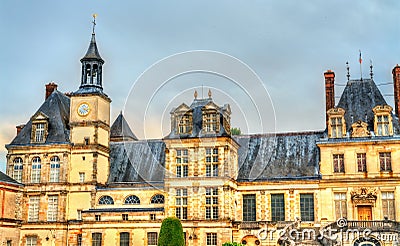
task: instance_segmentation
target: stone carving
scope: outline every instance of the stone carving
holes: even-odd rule
[[[357,188],[352,191],[351,192],[351,197],[352,201],[356,204],[368,203],[371,204],[375,203],[375,202],[377,198],[377,193],[375,188],[371,188],[361,187],[362,188]]]
[[[359,121],[356,122],[352,124],[352,130],[351,137],[370,137],[371,135],[370,131],[368,129],[368,124],[359,120]]]

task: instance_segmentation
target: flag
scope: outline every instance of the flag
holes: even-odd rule
[[[359,52],[359,62],[361,65],[362,62],[361,49]]]

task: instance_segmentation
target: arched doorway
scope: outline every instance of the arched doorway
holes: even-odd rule
[[[241,241],[241,244],[248,246],[254,246],[261,245],[261,242],[260,241],[256,236],[252,235],[248,235],[244,237],[243,237]]]

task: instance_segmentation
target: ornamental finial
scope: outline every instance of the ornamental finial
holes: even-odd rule
[[[212,95],[211,90],[212,89],[209,89],[208,94],[208,95],[210,99]]]
[[[194,94],[194,98],[197,99],[198,95],[197,90],[195,90]]]
[[[95,12],[92,16],[93,16],[93,22],[92,20],[93,26],[92,32],[94,35],[95,31],[96,19],[97,15]]]

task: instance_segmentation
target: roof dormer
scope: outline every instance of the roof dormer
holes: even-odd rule
[[[31,139],[31,143],[44,143],[46,140],[48,133],[48,127],[49,117],[43,113],[41,112],[37,112],[32,118],[32,124]]]
[[[328,117],[328,137],[331,138],[342,138],[346,136],[346,124],[344,116],[346,111],[342,108],[335,107],[337,108],[328,109],[327,113]]]
[[[374,131],[376,136],[392,136],[393,134],[393,128],[391,112],[392,112],[392,107],[388,105],[377,105],[379,106],[375,106],[372,110],[374,113]]]

